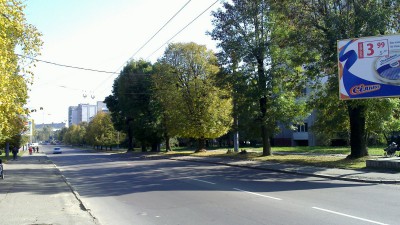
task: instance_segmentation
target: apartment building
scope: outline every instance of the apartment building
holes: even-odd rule
[[[99,112],[108,112],[108,110],[105,103],[99,101],[95,104],[97,105],[84,104],[80,104],[77,106],[70,106],[68,109],[68,124],[69,126],[78,124],[82,122],[90,122],[95,115]]]

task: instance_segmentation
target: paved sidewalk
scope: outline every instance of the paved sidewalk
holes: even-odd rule
[[[265,162],[245,160],[241,160],[229,158],[207,157],[179,156],[169,158],[174,160],[195,161],[209,163],[243,167],[273,171],[302,175],[311,176],[322,177],[331,179],[351,181],[373,183],[400,184],[400,172],[394,172],[370,170],[366,169],[360,170],[338,169],[334,168],[327,168],[310,166],[306,166],[287,164],[269,162]]]
[[[34,153],[34,155],[28,155],[27,153],[16,161],[11,160],[4,164],[5,174],[5,179],[0,181],[0,224],[25,225],[41,224],[52,225],[68,225],[72,224],[93,225],[98,224],[90,214],[83,206],[69,186],[64,180],[59,171],[46,155],[41,153]]]
[[[45,225],[68,225],[72,224],[93,225],[99,225],[98,221],[89,213],[81,203],[79,199],[79,195],[73,191],[60,172],[50,160],[43,153],[36,153],[32,155],[25,154],[16,161],[11,160],[4,164],[5,172],[5,179],[0,181],[0,224],[25,225],[35,225],[40,224]],[[181,156],[172,156],[167,158],[174,160],[196,161],[200,162],[242,167],[310,176],[324,177],[332,179],[374,183],[400,184],[400,172],[379,172],[371,170],[349,170],[285,164],[232,159],[228,158]],[[144,158],[154,158],[150,156]],[[153,157],[156,159],[161,157]]]

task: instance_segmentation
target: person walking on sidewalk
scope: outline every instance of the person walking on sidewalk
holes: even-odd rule
[[[12,150],[13,158],[13,160],[17,160],[18,148],[19,147],[14,146]]]
[[[4,179],[4,168],[2,163],[2,159],[0,159],[0,178],[3,179]]]

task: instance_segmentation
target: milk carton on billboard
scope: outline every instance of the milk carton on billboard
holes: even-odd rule
[[[395,35],[381,36],[342,40],[338,41],[338,60],[340,99],[343,100],[350,99],[371,98],[394,97],[400,96],[400,34]]]

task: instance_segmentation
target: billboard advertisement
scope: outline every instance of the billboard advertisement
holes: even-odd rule
[[[338,41],[338,58],[339,84],[340,100],[354,99],[371,98],[396,97],[400,95],[400,34],[395,35],[367,37],[343,40]]]

